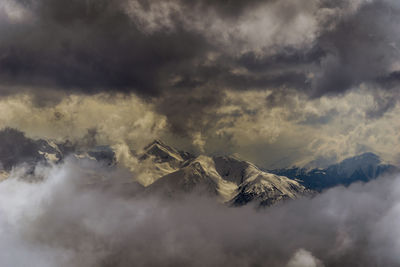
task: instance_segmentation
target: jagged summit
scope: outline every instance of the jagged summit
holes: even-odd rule
[[[165,147],[170,147],[164,143],[164,142],[159,139],[154,139],[153,141],[148,144],[144,147],[144,150],[148,150],[151,146],[156,145],[162,146]]]
[[[179,152],[175,149],[167,145],[160,140],[156,139],[145,147],[143,155],[142,154],[141,159],[145,159],[151,156],[155,158],[155,161],[160,162],[166,162],[175,161],[180,162],[184,161],[184,158],[182,157],[180,152]]]
[[[160,178],[166,175],[174,172],[179,170],[186,163],[188,159],[195,158],[191,155],[189,153],[181,152],[170,146],[169,146],[160,140],[156,139],[144,147],[143,151],[138,157],[142,165],[147,166],[145,171],[146,173],[145,180],[141,181],[144,186],[148,186],[156,181]]]

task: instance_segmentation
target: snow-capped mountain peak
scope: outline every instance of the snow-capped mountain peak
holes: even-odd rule
[[[268,173],[262,171],[253,164],[233,157],[225,156],[211,157],[203,155],[188,160],[183,163],[179,169],[162,177],[158,178],[156,182],[148,186],[148,190],[166,191],[170,195],[179,192],[192,191],[196,188],[203,188],[208,194],[217,195],[220,201],[232,203],[235,205],[242,205],[252,201],[256,201],[263,205],[270,205],[282,199],[294,199],[307,191],[306,189],[297,182],[284,177]]]

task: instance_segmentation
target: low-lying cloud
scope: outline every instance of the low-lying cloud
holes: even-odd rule
[[[21,169],[14,169],[9,178],[0,183],[0,266],[203,266],[392,266],[400,265],[398,255],[400,233],[397,224],[400,214],[400,177],[386,177],[364,184],[354,184],[348,188],[340,187],[332,189],[311,199],[303,199],[278,205],[267,209],[257,210],[251,205],[239,208],[231,208],[199,195],[180,196],[179,200],[162,198],[155,195],[143,195],[138,185],[126,179],[123,172],[116,170],[105,170],[93,163],[69,159],[64,164],[50,167],[38,166],[35,171],[36,182],[22,173]]]

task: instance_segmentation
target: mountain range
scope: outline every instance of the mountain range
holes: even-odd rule
[[[154,168],[164,171],[164,175],[160,176],[151,184],[147,188],[148,191],[161,191],[170,195],[173,195],[180,192],[190,192],[194,190],[201,190],[207,194],[216,196],[223,202],[230,203],[234,205],[243,205],[249,202],[256,201],[263,205],[269,205],[285,199],[295,199],[310,192],[307,189],[296,181],[286,177],[262,171],[253,164],[233,157],[223,156],[211,157],[203,155],[195,156],[188,153],[178,151],[166,145],[160,141],[157,140],[146,147],[143,158],[152,158],[154,164]]]
[[[361,181],[362,182],[367,182],[382,175],[397,172],[399,169],[395,166],[390,164],[386,164],[381,161],[380,157],[373,153],[369,152],[348,158],[336,164],[331,165],[328,167],[323,169],[319,168],[310,169],[296,167],[281,169],[269,170],[269,172],[288,177],[298,181],[306,187],[312,190],[321,191],[339,185],[347,186],[355,182]]]
[[[304,168],[293,167],[285,169],[269,170],[263,170],[251,163],[232,156],[218,156],[196,155],[186,152],[179,151],[159,140],[155,140],[144,148],[143,152],[136,156],[140,164],[149,166],[147,170],[151,177],[147,183],[142,183],[144,194],[161,194],[170,197],[195,191],[216,198],[221,202],[234,206],[240,206],[252,202],[262,206],[269,206],[281,201],[299,198],[338,185],[348,185],[357,181],[368,181],[376,178],[380,175],[396,171],[397,167],[387,164],[383,164],[378,156],[372,153],[367,153],[350,158],[324,169],[316,169],[308,170]],[[107,167],[111,167],[120,165],[112,148],[108,146],[96,146],[83,149],[79,149],[70,142],[59,143],[42,139],[36,140],[28,138],[21,132],[9,128],[0,131],[0,179],[6,179],[9,172],[16,166],[22,164],[29,166],[28,170],[32,173],[38,161],[47,164],[60,164],[67,156],[72,156],[77,160],[89,160],[98,162]]]

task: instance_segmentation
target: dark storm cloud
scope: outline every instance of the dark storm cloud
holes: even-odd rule
[[[18,19],[12,19],[5,9],[0,9],[0,93],[5,95],[27,91],[34,95],[38,104],[45,105],[55,99],[59,99],[70,93],[122,92],[154,97],[160,111],[167,116],[172,127],[178,132],[193,131],[196,125],[204,125],[209,118],[204,118],[205,110],[217,106],[223,99],[225,89],[238,90],[269,89],[274,91],[272,95],[303,94],[313,97],[343,93],[363,83],[374,83],[380,86],[397,86],[396,71],[391,69],[398,58],[399,5],[392,1],[375,1],[363,3],[359,8],[349,12],[352,1],[321,1],[305,6],[292,3],[280,6],[278,1],[268,0],[236,1],[232,0],[214,1],[203,0],[191,1],[137,1],[134,12],[130,10],[133,0],[99,1],[26,0],[11,1],[25,11]],[[251,29],[257,26],[250,15],[264,6],[274,8],[277,15],[273,24],[279,29],[278,33],[264,40],[255,38],[257,45],[253,44]],[[311,45],[300,45],[284,42],[300,37],[290,31],[294,20],[299,14],[310,17],[318,24]],[[338,14],[325,18],[325,14],[314,15],[322,10],[329,10]],[[260,35],[271,30],[271,25],[267,25],[252,35]],[[243,32],[236,26],[244,26],[250,29]],[[182,114],[192,114],[182,120]],[[376,112],[370,116],[376,116],[383,112]],[[171,9],[161,4],[172,5]],[[160,9],[153,10],[159,4]]]
[[[237,60],[238,64],[253,72],[259,72],[267,70],[273,70],[285,68],[290,69],[290,68],[303,66],[306,67],[315,62],[318,62],[324,56],[326,56],[326,54],[320,47],[316,46],[309,49],[311,50],[300,51],[290,47],[281,49],[279,53],[266,57],[261,57],[257,56],[254,52],[248,52],[240,56],[241,57]]]
[[[1,80],[3,84],[53,85],[68,89],[79,88],[89,92],[103,89],[128,91],[133,90],[146,94],[155,94],[164,86],[169,75],[185,71],[191,75],[198,69],[193,59],[202,57],[205,51],[220,50],[209,46],[204,36],[178,26],[181,18],[177,17],[174,31],[160,31],[150,34],[143,33],[126,13],[126,1],[59,1],[38,0],[40,1],[17,1],[34,15],[32,19],[16,23],[3,19],[0,53]],[[232,69],[234,62],[252,72],[264,70],[294,70],[301,72],[309,71],[307,65],[321,63],[314,86],[318,94],[344,91],[360,82],[371,79],[385,73],[392,58],[394,48],[389,46],[397,40],[390,36],[393,32],[398,12],[389,2],[376,1],[365,5],[353,16],[343,19],[336,28],[323,33],[311,50],[299,50],[289,47],[274,55],[258,58],[251,50],[230,63],[224,56],[216,66],[223,74]],[[196,1],[194,5],[221,10],[221,17],[232,15],[239,16],[241,12],[257,4],[273,2],[274,1]],[[270,84],[272,74],[267,72],[264,77],[258,77],[254,83],[248,79],[248,87],[255,83],[260,87],[276,86],[286,82],[289,75],[285,71]],[[329,7],[329,3],[324,2],[320,8]],[[139,1],[145,7],[150,4],[146,1]],[[183,6],[190,4],[182,0],[179,4]],[[204,80],[215,77],[205,74]],[[239,88],[247,82],[239,82]],[[288,82],[293,88],[297,84]],[[338,5],[342,4],[347,1],[339,1]]]
[[[390,92],[390,93],[386,95],[382,95],[378,93],[374,93],[374,105],[369,108],[366,112],[366,116],[369,118],[374,119],[382,117],[385,113],[389,111],[395,107],[399,99],[399,94],[394,92]]]
[[[400,84],[400,71],[394,71],[385,76],[379,77],[376,80],[377,84],[381,85],[382,86],[387,89],[394,88],[398,87]]]
[[[180,26],[179,17],[175,18],[175,27],[173,31],[159,30],[150,34],[143,32],[129,17],[125,0],[109,1],[81,1],[75,0],[66,2],[58,0],[52,1],[46,0],[30,1],[16,1],[19,5],[32,14],[32,18],[16,22],[10,21],[3,15],[0,31],[1,36],[0,55],[0,81],[3,93],[10,94],[9,86],[42,87],[56,88],[69,91],[81,91],[85,93],[93,93],[105,90],[110,91],[134,92],[144,95],[156,95],[162,90],[169,89],[168,80],[173,75],[186,73],[194,81],[197,67],[195,60],[204,57],[204,52],[213,50],[202,34],[189,31]],[[245,4],[241,1],[196,1],[198,6],[220,10],[224,15],[233,14],[239,15],[240,11],[259,1],[251,1]],[[150,4],[146,1],[139,1],[145,7]],[[182,0],[181,6],[192,4]],[[192,86],[191,82],[186,86]]]
[[[318,40],[318,45],[322,47],[327,55],[320,60],[316,76],[313,83],[313,90],[312,95],[319,96],[327,94],[335,94],[344,92],[363,83],[369,83],[373,82],[380,77],[390,75],[392,64],[396,63],[399,59],[399,51],[397,47],[399,43],[399,34],[400,10],[398,5],[390,1],[372,1],[371,3],[365,4],[353,15],[340,21],[334,30],[328,31],[322,34]]]
[[[248,75],[244,74],[229,74],[224,76],[226,84],[233,87],[244,90],[249,89],[257,89],[264,88],[281,89],[292,88],[294,87],[300,90],[306,88],[308,82],[306,81],[308,80],[305,74],[301,72],[291,71],[280,73],[275,73],[265,74],[261,76]]]
[[[207,119],[211,116],[215,117],[215,114],[208,112],[214,108],[217,107],[223,97],[223,92],[212,87],[201,87],[185,91],[183,90],[175,91],[161,97],[157,103],[157,110],[168,117],[171,128],[173,132],[183,136],[193,132],[200,131],[203,129],[207,129],[216,121]]]
[[[0,28],[0,81],[3,87],[14,85],[30,87],[54,87],[64,90],[78,90],[88,93],[98,92],[102,90],[133,91],[143,95],[154,95],[158,93],[163,82],[173,70],[177,70],[201,53],[205,46],[205,41],[198,35],[178,29],[171,33],[159,32],[149,35],[140,31],[128,16],[124,9],[124,1],[57,1],[41,0],[37,1],[25,1],[21,3],[28,11],[33,13],[33,18],[20,22],[12,23],[3,18]]]
[[[232,19],[236,18],[241,15],[243,11],[250,8],[262,3],[273,2],[277,0],[250,0],[246,1],[236,0],[221,0],[217,1],[209,0],[183,0],[182,3],[189,5],[197,5],[203,8],[207,11],[207,9],[214,9],[218,11],[222,15]]]

